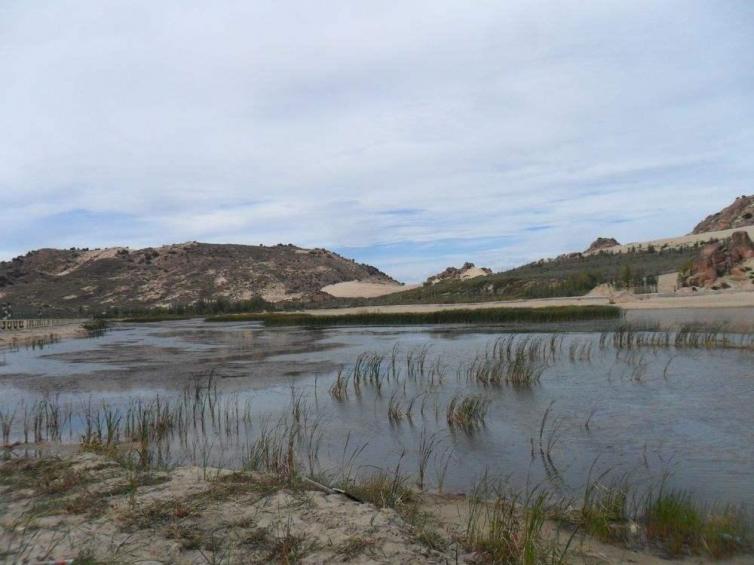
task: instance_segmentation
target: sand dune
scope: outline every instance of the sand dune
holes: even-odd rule
[[[415,304],[327,309],[311,310],[305,312],[314,315],[339,315],[376,312],[390,312],[394,313],[411,312],[428,312],[459,309],[512,308],[530,308],[581,305],[610,305],[611,299],[605,296],[586,296],[580,297],[538,299],[473,303],[439,304]],[[684,295],[656,294],[634,295],[623,293],[613,301],[615,305],[626,310],[651,309],[754,307],[754,292],[736,291],[718,291]]]
[[[714,239],[721,240],[729,238],[735,231],[746,231],[754,240],[754,226],[740,228],[675,237],[648,241],[628,243],[591,252],[585,253],[585,255],[595,254],[604,251],[610,253],[625,253],[633,249],[646,249],[651,245],[657,249],[668,248],[677,248],[696,244],[709,242]]]
[[[372,298],[409,290],[418,287],[418,284],[408,285],[391,284],[387,283],[367,282],[358,281],[354,280],[326,286],[321,289],[324,292],[338,298]]]

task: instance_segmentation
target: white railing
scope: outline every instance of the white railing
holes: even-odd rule
[[[0,332],[4,331],[6,332],[30,330],[44,328],[49,328],[82,323],[84,320],[74,319],[9,319],[7,320],[0,320]]]

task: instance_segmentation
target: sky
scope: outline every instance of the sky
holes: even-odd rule
[[[750,0],[556,1],[518,0],[289,1],[99,0],[0,0],[0,260],[42,247],[152,246],[187,241],[260,244],[293,243],[306,247],[325,247],[378,267],[403,281],[419,281],[449,265],[471,261],[497,270],[587,247],[598,235],[632,242],[688,233],[699,220],[754,189],[754,6]]]

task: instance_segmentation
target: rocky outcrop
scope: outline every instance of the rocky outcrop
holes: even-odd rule
[[[686,269],[680,273],[679,278],[680,286],[693,287],[710,287],[715,285],[721,278],[731,274],[743,262],[754,257],[754,244],[746,231],[734,232],[729,240],[716,242],[709,244],[703,248],[698,258]]]
[[[442,272],[438,274],[431,276],[426,280],[425,284],[431,285],[450,280],[465,280],[482,276],[486,276],[492,274],[492,270],[485,267],[476,267],[474,263],[466,262],[459,268],[453,267],[449,267]]]
[[[740,196],[731,205],[719,212],[709,216],[695,227],[692,234],[697,234],[745,227],[754,225],[754,196]]]
[[[295,299],[316,300],[322,287],[346,281],[363,281],[397,285],[395,280],[370,265],[361,264],[324,249],[304,249],[293,245],[255,246],[190,242],[154,248],[139,249],[117,248],[95,249],[41,249],[0,264],[0,301],[13,303],[16,312],[43,312],[46,316],[76,313],[81,314],[96,312],[115,307],[132,309],[162,307],[169,305],[189,305],[201,300],[208,301],[222,299],[231,302],[240,302],[260,298],[272,302]]]
[[[612,238],[598,237],[589,247],[586,251],[586,253],[590,253],[597,252],[601,250],[621,245],[616,239]]]

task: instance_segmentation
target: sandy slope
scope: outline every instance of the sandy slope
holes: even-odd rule
[[[473,303],[441,304],[417,304],[310,310],[306,313],[317,315],[349,314],[371,312],[428,312],[458,309],[513,308],[528,308],[581,305],[610,305],[610,299],[606,296],[587,296],[579,297]],[[714,292],[684,295],[633,295],[622,293],[614,299],[615,305],[627,310],[640,309],[703,308],[754,307],[754,292],[719,291]]]
[[[339,298],[372,298],[409,290],[417,287],[420,285],[404,285],[384,283],[369,282],[365,282],[354,280],[325,286],[321,290],[326,293]]]
[[[623,253],[627,252],[633,248],[640,249],[646,249],[651,245],[658,249],[665,247],[673,248],[682,247],[699,243],[705,243],[715,239],[721,240],[729,238],[735,231],[746,231],[750,237],[754,238],[754,226],[740,228],[675,237],[648,241],[628,243],[584,254],[589,255],[603,251],[611,253]]]

